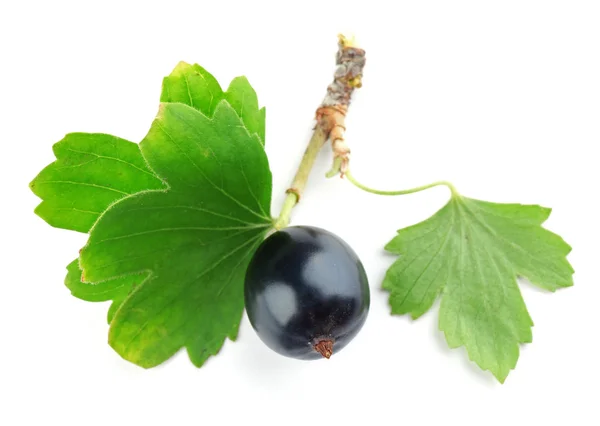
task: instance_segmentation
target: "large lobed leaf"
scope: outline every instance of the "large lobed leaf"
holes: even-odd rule
[[[38,215],[52,226],[87,233],[102,213],[113,203],[126,196],[149,190],[166,189],[165,185],[148,166],[137,144],[117,137],[105,134],[71,133],[52,147],[57,160],[46,167],[30,184],[31,190],[43,200],[35,210]],[[215,78],[202,67],[180,62],[169,75],[163,79],[161,101],[189,105],[211,118],[219,102],[224,99],[230,103],[234,111],[240,116],[251,133],[256,133],[264,143],[265,131],[265,108],[259,109],[256,93],[245,77],[236,77],[230,84],[228,90],[224,92]],[[76,259],[68,265],[65,283],[75,297],[92,302],[114,300],[107,314],[109,323],[134,284],[140,281],[139,275],[118,278],[94,285],[82,282],[80,264]]]
[[[389,300],[393,314],[409,314],[416,319],[431,307],[438,295],[442,297],[438,324],[451,348],[465,346],[470,358],[483,369],[491,371],[501,383],[505,380],[511,369],[515,368],[519,353],[519,344],[532,342],[532,323],[516,281],[517,276],[525,277],[532,283],[542,288],[553,291],[561,287],[571,286],[573,270],[566,258],[571,248],[562,238],[540,226],[550,214],[550,209],[534,205],[498,204],[471,199],[455,195],[443,208],[430,218],[416,225],[400,230],[395,238],[388,243],[385,249],[400,256],[388,270],[382,287],[390,292]]]
[[[243,310],[243,276],[250,257],[271,226],[270,214],[271,177],[265,152],[258,136],[250,134],[232,107],[224,100],[217,105],[212,119],[185,105],[164,103],[148,134],[139,146],[150,166],[170,187],[165,191],[149,191],[122,199],[105,212],[91,231],[89,240],[80,257],[86,282],[99,283],[132,274],[145,274],[145,280],[135,288],[117,311],[110,327],[109,342],[121,356],[143,367],[152,367],[166,360],[181,348],[186,347],[192,362],[200,367],[209,356],[218,352],[226,337],[235,339]]]

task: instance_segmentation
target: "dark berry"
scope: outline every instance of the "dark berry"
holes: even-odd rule
[[[264,240],[255,253],[247,270],[245,282],[245,301],[248,316],[252,325],[263,342],[273,350],[283,355],[300,359],[317,359],[323,356],[327,358],[347,345],[361,329],[367,317],[370,301],[370,296],[367,276],[358,256],[343,240],[328,231],[316,227],[295,226],[274,233]]]

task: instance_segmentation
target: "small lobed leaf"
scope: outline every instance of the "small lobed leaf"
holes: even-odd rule
[[[82,280],[82,271],[79,265],[79,260],[77,258],[67,266],[67,275],[65,279],[65,284],[73,296],[85,301],[96,302],[113,301],[109,309],[107,317],[108,324],[112,321],[114,314],[128,295],[137,285],[143,281],[144,276],[140,275],[130,275],[118,277],[95,284],[84,283]]]
[[[80,255],[85,281],[98,284],[133,274],[142,274],[144,279],[122,303],[112,319],[108,342],[124,358],[144,367],[152,367],[161,363],[185,346],[193,363],[198,366],[220,350],[225,338],[235,339],[243,310],[243,279],[249,259],[272,225],[270,214],[271,176],[266,156],[259,137],[249,133],[237,113],[226,101],[222,99],[211,118],[184,104],[163,103],[149,133],[140,145],[144,156],[155,173],[169,185],[167,190],[149,191],[124,198],[106,211],[91,231],[88,243]]]
[[[196,64],[191,65],[181,61],[173,70],[170,75],[163,79],[162,90],[160,101],[164,103],[182,103],[191,106],[207,116],[212,116],[218,104],[224,97],[224,93],[216,79],[202,67]]]
[[[439,326],[451,348],[465,346],[470,359],[475,362],[484,370],[489,370],[500,382],[504,382],[511,369],[515,368],[519,353],[519,344],[532,342],[532,322],[516,281],[517,276],[524,277],[537,286],[553,291],[558,288],[571,286],[573,270],[566,258],[571,248],[562,238],[540,226],[550,214],[550,209],[534,205],[499,204],[455,196],[446,205],[430,218],[420,223],[398,231],[398,235],[386,245],[386,250],[400,256],[388,270],[382,287],[390,292],[389,301],[393,315],[409,314],[416,319],[430,308],[438,296],[441,295]]]
[[[191,65],[181,61],[175,68],[170,75],[164,78],[161,96],[161,102],[180,103],[190,106],[208,116],[212,116],[216,107],[223,99],[227,100],[233,109],[240,117],[250,133],[257,133],[264,146],[265,136],[265,126],[266,108],[259,109],[257,94],[245,77],[237,77],[230,83],[228,90],[224,92],[215,78],[202,67],[196,64]]]
[[[147,166],[137,144],[108,134],[71,133],[54,145],[53,150],[57,160],[44,168],[30,184],[31,190],[43,200],[34,212],[52,226],[86,233],[106,208],[118,199],[141,191],[164,188],[163,184]]]
[[[231,82],[225,95],[225,99],[227,100],[243,121],[248,130],[252,133],[256,133],[260,137],[264,145],[265,137],[265,120],[266,108],[259,109],[258,100],[255,92],[248,80],[244,77],[236,77]]]
[[[30,184],[31,190],[43,200],[34,212],[52,226],[87,233],[99,216],[111,204],[121,198],[138,192],[163,188],[162,183],[147,166],[137,144],[112,135],[96,133],[71,133],[54,145],[53,150],[57,160],[44,168]],[[233,79],[227,91],[223,92],[217,80],[201,66],[180,62],[168,77],[163,78],[161,102],[182,103],[193,107],[207,116],[212,116],[219,102],[226,98],[251,133],[256,133],[265,144],[265,108],[259,109],[256,93],[244,76]]]

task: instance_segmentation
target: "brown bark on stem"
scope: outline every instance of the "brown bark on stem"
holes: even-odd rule
[[[366,62],[365,51],[355,46],[352,41],[339,35],[339,48],[336,61],[337,65],[333,83],[329,85],[326,96],[321,105],[317,110],[317,120],[328,132],[331,141],[334,154],[334,164],[333,169],[328,175],[339,173],[343,176],[348,167],[350,149],[344,140],[345,122],[345,117],[349,107],[354,89],[362,87],[362,74]]]
[[[278,230],[288,226],[292,209],[299,201],[303,193],[307,180],[316,158],[323,145],[331,139],[334,156],[334,165],[332,171],[327,175],[339,173],[343,176],[348,166],[350,150],[344,140],[345,118],[354,90],[362,86],[362,74],[365,63],[365,51],[355,46],[352,40],[340,35],[339,40],[339,47],[336,58],[337,67],[334,76],[334,81],[327,87],[327,94],[316,112],[316,124],[314,133],[305,152],[291,186],[287,191],[287,195],[279,217],[273,225]]]

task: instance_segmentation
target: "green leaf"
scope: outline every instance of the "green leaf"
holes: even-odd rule
[[[130,196],[116,203],[102,215],[92,230],[87,244],[80,256],[86,282],[99,283],[133,274],[144,274],[144,281],[133,290],[116,312],[110,326],[109,343],[124,358],[144,367],[153,367],[168,359],[182,347],[186,347],[191,360],[200,367],[207,358],[220,350],[225,338],[235,339],[243,310],[243,277],[251,256],[273,224],[269,214],[271,191],[271,175],[265,153],[258,136],[249,133],[232,107],[225,101],[220,101],[211,119],[189,106],[178,103],[161,104],[160,110],[148,134],[139,146],[150,166],[170,187],[165,191],[150,191]]]
[[[471,199],[455,195],[443,208],[430,218],[416,225],[400,230],[395,238],[387,244],[386,250],[401,256],[388,270],[382,287],[391,293],[389,299],[393,314],[409,314],[415,319],[427,311],[441,293],[439,324],[451,349],[464,345],[470,358],[484,370],[489,370],[500,382],[504,382],[510,370],[515,368],[519,353],[519,344],[532,342],[531,328],[533,324],[518,287],[516,277],[524,277],[537,286],[552,291],[558,288],[571,286],[573,270],[566,258],[571,248],[562,238],[540,226],[550,215],[550,210],[536,205],[498,204]]]
[[[43,200],[34,212],[52,226],[87,233],[99,216],[108,206],[122,197],[146,190],[163,189],[163,184],[147,166],[137,144],[106,134],[71,133],[54,145],[53,149],[57,160],[46,167],[30,184],[31,190]],[[256,133],[264,142],[265,136],[265,108],[259,109],[256,93],[244,77],[238,77],[231,82],[227,92],[223,92],[216,79],[202,67],[180,62],[169,76],[164,78],[161,101],[183,103],[191,106],[210,117],[221,100],[227,99],[251,133]]]
[[[266,112],[265,108],[259,109],[257,94],[245,77],[236,77],[230,84],[228,90],[224,92],[215,78],[203,68],[197,64],[191,65],[181,61],[175,68],[170,75],[164,78],[161,96],[161,102],[178,103],[183,103],[196,109],[208,117],[212,116],[216,107],[223,99],[227,100],[234,110],[241,118],[249,132],[258,134],[264,146],[265,136],[265,118]]]
[[[265,139],[265,116],[266,112],[265,108],[259,109],[258,100],[255,91],[245,77],[238,77],[232,80],[226,93],[225,98],[231,105],[242,119],[245,125],[251,133],[257,133],[263,142]]]
[[[106,320],[110,323],[114,314],[134,287],[141,283],[145,277],[142,275],[130,275],[118,277],[95,284],[84,283],[82,280],[82,271],[79,266],[79,260],[77,258],[67,266],[67,275],[65,279],[65,285],[71,291],[72,295],[80,299],[91,302],[100,302],[113,300]]]
[[[83,232],[88,232],[102,212],[110,205],[125,196],[148,190],[165,189],[166,185],[149,169],[138,145],[114,136],[103,134],[71,133],[53,147],[57,160],[45,168],[30,184],[32,191],[44,200],[34,211],[52,226]],[[265,109],[258,110],[258,101],[255,93],[245,78],[235,78],[225,94],[214,77],[197,64],[192,66],[181,62],[163,82],[162,101],[188,104],[211,117],[220,100],[229,99],[235,105],[234,109],[244,120],[252,131],[257,133],[264,139]],[[104,292],[107,285],[123,285],[130,290],[133,282],[140,280],[134,277],[112,280],[95,287],[80,281],[81,272],[75,262],[68,265],[68,274],[65,282],[74,296],[88,301],[115,300],[108,312],[109,322],[123,300],[127,297],[128,291],[121,295]]]
[[[211,117],[220,101],[224,98],[224,93],[216,79],[202,67],[196,64],[191,65],[181,61],[173,70],[170,75],[163,79],[162,90],[160,101],[164,103],[182,103],[190,106],[201,112],[205,115]]]
[[[138,145],[120,138],[105,134],[71,133],[52,147],[57,160],[44,168],[30,184],[31,190],[43,200],[34,212],[52,226],[87,233],[99,216],[110,204],[123,197],[140,191],[165,188],[163,184],[148,167],[139,149]]]

